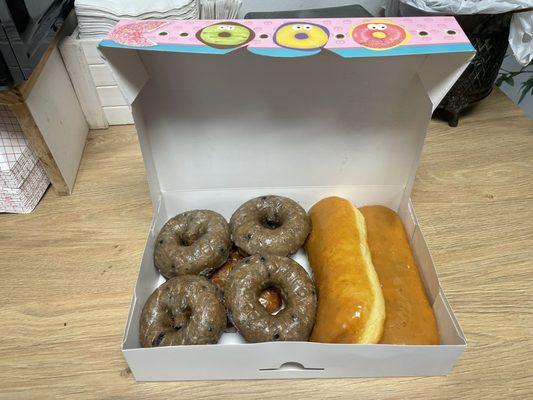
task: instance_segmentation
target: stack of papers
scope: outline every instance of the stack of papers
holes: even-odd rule
[[[209,20],[214,19],[236,19],[242,4],[242,0],[200,0],[200,18]]]
[[[24,135],[17,119],[7,106],[0,105],[0,213],[28,213],[33,210],[43,195],[50,183],[42,166],[37,157],[30,147]]]
[[[78,19],[79,30],[81,38],[100,38],[109,32],[119,20],[124,19],[198,19],[198,7],[197,0],[152,0],[148,1],[144,0],[75,0],[75,8]]]

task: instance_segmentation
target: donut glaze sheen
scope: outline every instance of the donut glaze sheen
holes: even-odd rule
[[[150,347],[180,345],[211,344],[217,343],[226,326],[226,312],[223,302],[221,293],[216,286],[209,282],[205,277],[188,275],[173,278],[164,283],[153,292],[145,304],[141,314],[139,335],[141,347]]]
[[[281,25],[274,34],[274,42],[279,46],[291,49],[302,50],[315,50],[320,49],[327,44],[329,37],[329,33],[328,29],[318,24],[307,22],[292,22]]]
[[[419,270],[409,243],[408,237],[400,217],[392,210],[383,206],[366,206],[359,209],[365,218],[367,229],[367,240],[373,263],[381,284],[385,301],[386,317],[383,332],[380,343],[387,344],[418,345],[439,345],[439,334],[436,320],[431,303],[427,297],[424,285]]]
[[[179,214],[169,220],[162,228],[156,240],[154,252],[154,262],[155,266],[165,278],[190,274],[195,275],[199,274],[206,275],[223,265],[227,259],[231,246],[229,226],[224,217],[214,211],[206,210],[195,210]]]
[[[263,254],[273,254],[283,256],[287,256],[296,252],[305,242],[311,228],[310,222],[306,212],[299,204],[288,198],[280,196],[269,195],[255,198],[246,202],[237,209],[231,218],[230,222],[231,236],[234,243],[244,255]]]
[[[244,259],[237,264],[230,274],[225,293],[225,301],[229,318],[246,341],[251,342],[284,341],[307,341],[314,324],[317,302],[314,284],[307,272],[296,262],[289,258],[272,255],[255,255]],[[284,305],[280,311],[274,315],[270,313],[260,304],[259,297],[261,292],[268,287],[274,287],[281,295]]]

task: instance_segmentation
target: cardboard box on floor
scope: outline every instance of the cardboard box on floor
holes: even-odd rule
[[[218,21],[122,21],[101,44],[100,49],[112,65],[123,92],[132,105],[155,212],[132,301],[121,349],[137,381],[159,380],[256,379],[442,375],[448,373],[466,346],[465,339],[439,284],[435,268],[409,199],[431,113],[473,57],[473,49],[453,17],[434,18],[360,19],[326,19],[301,21],[267,20],[233,21],[242,34],[231,38],[240,43],[231,49],[221,36],[201,35],[200,30]],[[217,345],[140,348],[138,336],[140,312],[149,294],[164,281],[153,265],[154,239],[165,222],[175,214],[192,209],[213,209],[228,218],[247,199],[266,194],[279,194],[296,200],[306,209],[323,197],[337,195],[350,199],[358,206],[380,204],[397,211],[404,222],[431,303],[437,318],[441,344],[436,346],[322,344],[306,342],[278,342],[246,344],[237,333],[224,333]],[[302,250],[293,257],[310,272],[306,256]],[[215,28],[227,32],[229,24],[219,23]],[[277,27],[294,29],[283,33]]]

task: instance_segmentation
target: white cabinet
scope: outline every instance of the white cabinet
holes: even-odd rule
[[[99,39],[80,39],[76,29],[72,35],[64,39],[60,46],[61,53],[90,128],[95,129],[102,129],[112,125],[134,124],[130,108],[121,92],[109,67],[98,51]]]

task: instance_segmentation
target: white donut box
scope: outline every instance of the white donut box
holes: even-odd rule
[[[122,344],[122,352],[135,378],[140,381],[420,376],[447,374],[466,347],[466,340],[440,286],[434,264],[415,215],[410,196],[431,113],[468,64],[474,53],[472,46],[427,50],[421,47],[405,53],[378,51],[347,59],[326,50],[308,57],[267,57],[242,49],[224,54],[193,54],[167,47],[131,48],[107,41],[101,43],[100,50],[112,67],[122,92],[131,105],[147,172],[154,214],[136,284]],[[381,204],[398,212],[406,228],[423,281],[438,322],[440,345],[327,344],[304,342],[245,343],[237,333],[225,332],[217,345],[208,345],[141,348],[138,339],[140,313],[147,298],[164,280],[153,266],[154,239],[164,223],[175,214],[192,209],[212,209],[229,218],[239,205],[252,197],[276,193],[294,199],[307,209],[323,197],[334,195],[345,197],[358,206]],[[305,254],[301,250],[293,257],[311,273]]]

